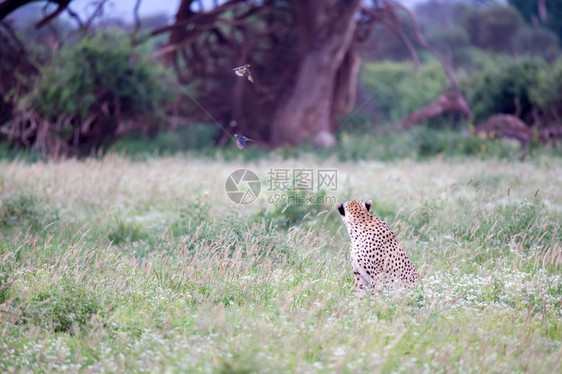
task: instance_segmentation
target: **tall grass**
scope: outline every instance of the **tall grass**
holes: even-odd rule
[[[110,154],[102,159],[27,164],[19,161],[0,161],[1,199],[0,218],[0,370],[4,372],[162,372],[534,372],[560,372],[562,349],[562,234],[559,228],[562,216],[561,165],[556,157],[542,157],[527,161],[444,159],[345,162],[330,158],[271,159],[251,162],[187,158],[178,156],[138,161]],[[354,198],[373,199],[375,213],[385,219],[395,231],[399,241],[423,276],[421,282],[411,289],[383,290],[358,301],[351,290],[353,281],[347,256],[349,241],[333,206],[286,207],[269,204],[265,194],[252,204],[243,206],[232,203],[223,191],[227,175],[241,167],[249,167],[265,180],[269,168],[338,168],[338,189],[333,192],[340,201]]]

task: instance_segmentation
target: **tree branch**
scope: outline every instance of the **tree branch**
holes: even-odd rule
[[[59,5],[57,9],[52,13],[41,20],[35,25],[36,28],[40,28],[55,18],[66,9],[72,0],[61,0],[57,1],[50,1]]]
[[[411,10],[399,3],[395,3],[395,6],[407,13],[412,23],[414,30],[414,34],[417,42],[424,48],[434,55],[434,56],[440,63],[445,71],[448,80],[455,92],[460,93],[460,88],[458,82],[454,76],[452,69],[452,64],[450,52],[443,56],[439,53],[439,51],[428,43],[422,33],[418,22],[416,17]]]

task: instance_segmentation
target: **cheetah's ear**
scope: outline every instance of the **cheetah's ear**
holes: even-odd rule
[[[370,211],[370,209],[372,206],[372,201],[370,200],[366,202],[365,201],[365,206],[367,211]]]
[[[336,203],[336,207],[339,212],[341,216],[345,216],[345,211],[344,207],[342,203],[338,203],[337,205]]]

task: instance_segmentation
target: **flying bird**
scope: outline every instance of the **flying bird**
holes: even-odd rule
[[[244,148],[246,144],[246,141],[250,141],[254,142],[254,140],[248,138],[242,135],[237,134],[233,134],[236,139],[236,144],[237,146],[240,150]]]
[[[239,67],[234,68],[233,70],[237,76],[246,78],[252,83],[254,82],[251,73],[249,64],[246,64]]]

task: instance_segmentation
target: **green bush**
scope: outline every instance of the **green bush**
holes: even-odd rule
[[[547,13],[547,19],[542,20],[539,14],[539,8],[538,4],[539,0],[508,0],[508,3],[512,6],[516,8],[528,23],[534,23],[534,20],[539,20],[542,26],[556,33],[559,39],[562,39],[562,2],[558,1],[545,1]]]
[[[365,65],[361,74],[362,81],[371,96],[376,111],[375,121],[378,125],[395,121],[409,114],[414,110],[434,100],[442,93],[446,86],[446,78],[443,70],[439,63],[435,60],[421,66],[417,74],[413,72],[413,65],[409,63],[386,62],[378,63],[369,63]]]
[[[469,47],[465,48],[462,48],[458,50],[454,50],[453,53],[454,66],[462,71],[462,74],[465,75],[469,72],[478,71],[492,68],[495,66],[508,64],[512,59],[511,55],[497,53],[474,47]]]
[[[82,39],[77,44],[63,49],[48,63],[41,67],[33,89],[19,100],[15,116],[20,126],[34,129],[33,123],[48,125],[47,136],[29,135],[25,138],[13,138],[13,142],[21,145],[34,146],[40,149],[43,154],[57,155],[66,153],[87,155],[107,141],[112,141],[130,131],[135,130],[154,134],[160,129],[164,112],[163,108],[175,97],[176,93],[164,69],[143,56],[142,46],[134,48],[130,46],[130,40],[126,35],[115,32],[111,33],[105,32],[92,37]]]
[[[32,105],[42,115],[47,118],[55,118],[62,114],[82,120],[95,110],[101,110],[106,106],[105,110],[114,113],[119,110],[121,116],[134,118],[153,117],[155,112],[161,107],[161,103],[168,100],[169,93],[163,84],[166,80],[162,70],[155,64],[140,56],[130,47],[128,37],[115,33],[102,33],[90,38],[85,38],[71,48],[62,50],[52,63],[42,70],[33,95]]]
[[[520,55],[524,55],[540,57],[549,60],[554,60],[560,53],[558,36],[554,32],[541,28],[528,27],[518,31],[513,37],[512,41],[514,52]]]
[[[465,29],[469,34],[472,44],[481,48],[493,50],[497,52],[510,52],[512,48],[511,39],[524,25],[524,21],[516,9],[509,7],[498,5],[493,6],[481,9],[473,8],[469,8],[464,15],[462,23]]]
[[[103,314],[101,302],[96,294],[69,280],[62,280],[56,284],[52,285],[47,289],[40,291],[20,306],[23,313],[21,322],[43,327],[53,330],[55,332],[73,332],[75,328],[79,328],[86,327],[94,315],[99,314]]]
[[[427,36],[427,40],[430,45],[442,51],[453,50],[470,46],[470,38],[467,32],[463,28],[459,27],[449,27],[447,28],[443,28],[437,29]]]
[[[539,70],[536,84],[531,87],[531,100],[539,109],[544,123],[548,125],[556,125],[560,126],[562,119],[562,59],[559,59],[555,65],[550,69]]]
[[[532,100],[531,90],[538,80],[539,72],[549,69],[544,60],[525,58],[511,63],[505,66],[495,66],[472,74],[461,83],[466,92],[476,123],[494,114],[501,113],[518,115],[524,122],[532,123],[532,112],[534,104]]]

